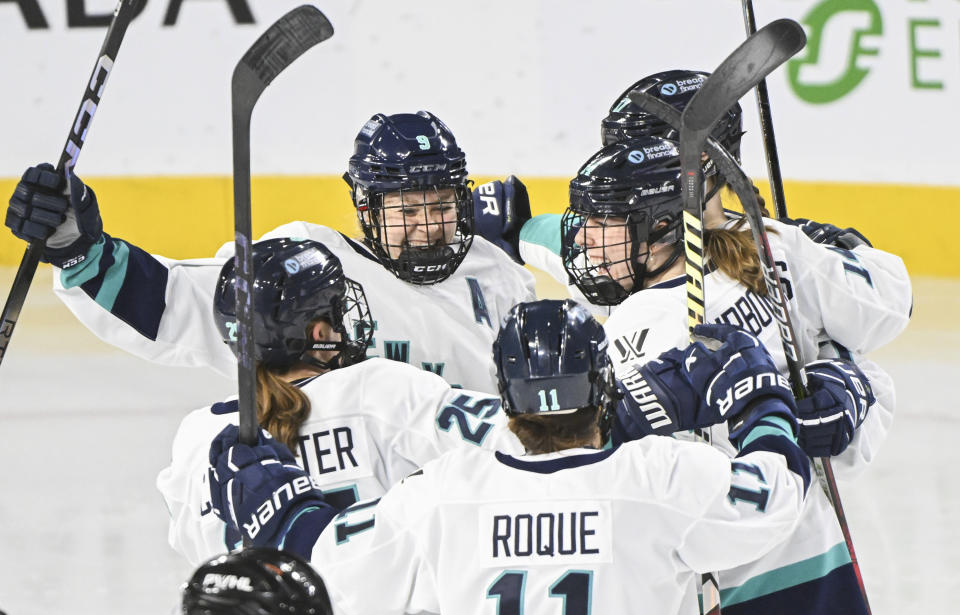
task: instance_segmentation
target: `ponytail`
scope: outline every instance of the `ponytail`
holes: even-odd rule
[[[708,259],[717,269],[728,277],[741,283],[758,296],[768,296],[762,266],[750,231],[741,229],[745,224],[745,219],[741,219],[730,229],[706,229],[705,234],[705,252]]]
[[[296,455],[300,428],[310,414],[311,409],[309,399],[299,388],[281,378],[278,372],[262,364],[257,364],[258,423],[277,440],[285,445]]]

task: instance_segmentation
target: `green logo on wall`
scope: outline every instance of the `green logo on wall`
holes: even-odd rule
[[[883,20],[879,9],[874,0],[824,0],[816,5],[803,20],[808,32],[808,40],[805,57],[793,59],[788,64],[788,76],[790,84],[797,96],[808,103],[821,104],[833,102],[852,92],[868,74],[870,70],[860,67],[861,56],[879,56],[879,49],[864,46],[863,37],[883,35]]]

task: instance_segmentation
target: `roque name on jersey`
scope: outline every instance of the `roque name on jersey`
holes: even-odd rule
[[[528,513],[495,515],[492,520],[491,555],[495,558],[528,557],[534,555],[544,557],[575,555],[594,555],[600,553],[601,543],[597,535],[600,524],[600,512],[596,510],[573,512],[544,512],[532,514]]]

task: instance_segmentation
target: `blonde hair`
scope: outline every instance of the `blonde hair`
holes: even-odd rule
[[[749,230],[742,230],[746,222],[745,217],[728,229],[706,229],[705,234],[705,254],[710,263],[728,277],[738,281],[759,296],[767,296],[767,290],[764,279],[763,269],[757,252],[756,245]],[[776,231],[768,230],[768,233]]]
[[[538,414],[522,414],[510,417],[508,426],[521,442],[527,451],[533,454],[547,453],[574,448],[593,445],[599,433],[598,419],[601,409],[589,407],[579,409],[575,412],[568,414],[542,415]]]
[[[258,424],[268,431],[274,438],[288,447],[294,455],[298,454],[298,441],[300,428],[309,416],[311,411],[310,401],[301,389],[288,382],[281,377],[282,372],[258,363],[257,372]]]

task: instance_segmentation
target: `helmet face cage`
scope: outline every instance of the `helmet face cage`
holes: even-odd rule
[[[607,146],[592,156],[570,183],[570,206],[561,219],[561,255],[564,266],[574,283],[590,302],[597,305],[616,305],[623,302],[631,293],[641,290],[646,279],[663,271],[674,263],[679,254],[677,250],[653,270],[647,266],[651,245],[663,243],[679,246],[682,205],[678,149],[675,143],[655,137],[644,137]]]
[[[356,139],[347,174],[360,223],[369,246],[387,269],[402,280],[416,284],[433,284],[445,280],[459,267],[471,245],[473,234],[473,201],[467,174],[465,155],[444,123],[429,112],[421,111],[415,114],[375,115],[362,128]]]
[[[471,246],[473,238],[473,199],[469,181],[456,183],[444,183],[418,188],[403,188],[386,192],[365,190],[358,187],[355,192],[361,226],[369,244],[386,268],[399,278],[412,283],[426,285],[441,282],[447,278],[459,267]],[[411,233],[416,227],[422,230],[415,238]]]
[[[283,369],[302,362],[324,369],[332,369],[362,361],[373,334],[373,323],[362,287],[344,276],[340,262],[326,247],[316,241],[279,238],[256,243],[253,247],[254,270],[253,307],[255,354],[257,361],[272,368]],[[236,354],[238,333],[235,312],[235,270],[233,258],[223,265],[214,296],[214,319],[225,341]],[[341,339],[313,342],[313,324],[325,320]],[[338,354],[327,360],[317,359],[316,351]]]
[[[324,369],[333,369],[343,367],[360,362],[366,358],[366,351],[371,345],[374,329],[365,294],[361,285],[348,278],[344,278],[345,290],[342,299],[333,301],[329,310],[322,314],[315,314],[314,318],[319,317],[329,322],[331,326],[340,336],[340,341],[317,341],[307,338],[308,347],[299,355],[299,361]],[[327,361],[320,360],[312,354],[316,351],[325,352],[338,351],[338,355]]]
[[[625,217],[606,214],[594,215],[586,211],[567,208],[561,219],[562,237],[567,238],[561,245],[561,254],[564,267],[578,288],[593,305],[618,305],[642,284],[648,251],[639,252],[640,242],[646,242],[646,215],[642,212],[630,212]],[[577,237],[591,236],[589,253],[587,245],[577,244]]]

